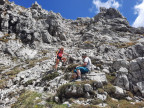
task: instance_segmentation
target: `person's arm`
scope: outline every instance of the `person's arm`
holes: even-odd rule
[[[85,57],[84,62],[81,66],[84,67],[87,65],[88,61],[87,57],[86,59]]]
[[[60,50],[58,50],[56,54],[56,59],[59,51]]]
[[[69,56],[69,54],[65,53],[62,54]]]
[[[79,67],[85,67],[87,64],[87,62],[84,62],[84,64],[76,66]]]

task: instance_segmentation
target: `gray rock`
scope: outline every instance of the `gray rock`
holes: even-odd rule
[[[115,93],[117,98],[121,98],[125,96],[124,90],[121,88],[117,86],[115,86],[116,90]]]
[[[84,90],[87,92],[92,92],[92,86],[89,84],[85,84],[84,86]]]
[[[103,101],[105,101],[107,98],[107,94],[97,94],[97,98]]]
[[[120,74],[120,76],[119,74],[115,80],[116,87],[117,86],[118,86],[124,89],[129,90],[129,81],[127,75],[123,74]]]
[[[138,89],[139,89],[142,94],[143,97],[144,95],[144,82],[139,82],[136,84]]]
[[[98,82],[107,83],[107,79],[105,75],[105,73],[98,73],[90,72],[92,73],[88,74],[88,78],[91,80],[97,81]]]
[[[52,38],[50,34],[49,35],[48,31],[44,30],[46,31],[42,31],[42,38],[43,42],[50,44],[52,40]]]
[[[125,68],[121,67],[118,71],[119,74],[126,74],[127,76],[128,72],[127,68]]]
[[[4,5],[6,1],[7,0],[1,0],[0,3],[0,5]]]

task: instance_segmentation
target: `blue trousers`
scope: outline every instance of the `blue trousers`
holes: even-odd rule
[[[80,69],[81,74],[85,74],[86,73],[90,70],[89,69],[85,67],[76,67],[76,69],[74,71],[76,74],[78,69],[79,71]]]

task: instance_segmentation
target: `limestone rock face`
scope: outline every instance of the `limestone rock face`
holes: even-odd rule
[[[75,20],[67,19],[63,18],[60,13],[55,13],[51,11],[44,10],[37,2],[33,3],[31,7],[27,8],[17,5],[13,2],[9,2],[8,0],[0,0],[0,83],[0,107],[5,107],[10,106],[15,103],[23,90],[35,91],[42,94],[44,100],[40,104],[45,104],[45,100],[50,99],[54,96],[55,102],[70,103],[66,102],[71,98],[86,98],[87,100],[76,100],[75,103],[87,105],[93,101],[98,101],[94,99],[106,100],[107,96],[112,94],[107,93],[113,93],[118,96],[113,98],[125,98],[127,95],[125,91],[131,91],[139,101],[144,95],[144,27],[135,28],[130,26],[126,18],[117,10],[113,8],[108,9],[101,7],[100,12],[92,18],[86,17],[79,17]],[[80,82],[75,83],[71,82],[71,78],[72,72],[77,64],[83,64],[82,53],[86,53],[91,59],[93,69],[88,72],[90,73],[84,74],[85,78]],[[56,62],[56,53],[60,47],[64,47],[64,53],[68,53],[70,56],[62,55],[67,58],[67,62],[64,64],[60,62],[58,66],[58,70],[56,73],[53,69]],[[115,87],[117,91],[113,91]],[[61,90],[60,88],[64,86]]]

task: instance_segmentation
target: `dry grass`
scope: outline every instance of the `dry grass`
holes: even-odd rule
[[[0,80],[0,89],[2,89],[6,87],[6,81],[4,80]]]
[[[131,104],[130,102],[126,100],[121,100],[117,101],[110,99],[112,98],[108,96],[107,100],[106,101],[107,105],[108,103],[108,107],[106,108],[140,108],[144,107],[144,102],[140,102],[135,104]]]
[[[1,74],[0,87],[1,89],[5,88],[7,84],[6,84],[8,80],[15,78],[18,73],[22,71],[24,71],[24,69],[22,67],[18,66],[16,67],[15,67],[9,71],[5,73]]]
[[[45,60],[49,59],[49,57],[44,57],[40,59],[34,59],[25,61],[27,62],[25,63],[29,65],[26,67],[31,68],[33,67],[37,64],[35,63],[41,62]]]
[[[116,77],[117,76],[114,76],[110,74],[106,74],[106,77],[109,83],[113,83]]]
[[[8,34],[5,34],[4,36],[0,38],[0,41],[7,43],[9,40],[17,40],[15,39],[11,39],[10,36],[12,35]]]
[[[131,93],[133,92],[127,91],[126,90],[126,94],[130,97],[133,98],[135,96]]]
[[[72,108],[101,108],[95,105],[81,105],[75,104],[70,107]]]
[[[127,48],[136,44],[136,42],[132,41],[133,42],[121,43],[109,43],[109,45],[114,46],[118,48]]]
[[[100,94],[104,94],[105,92],[102,88],[98,88],[98,93]]]
[[[90,41],[84,41],[84,44],[92,44],[94,42]]]

